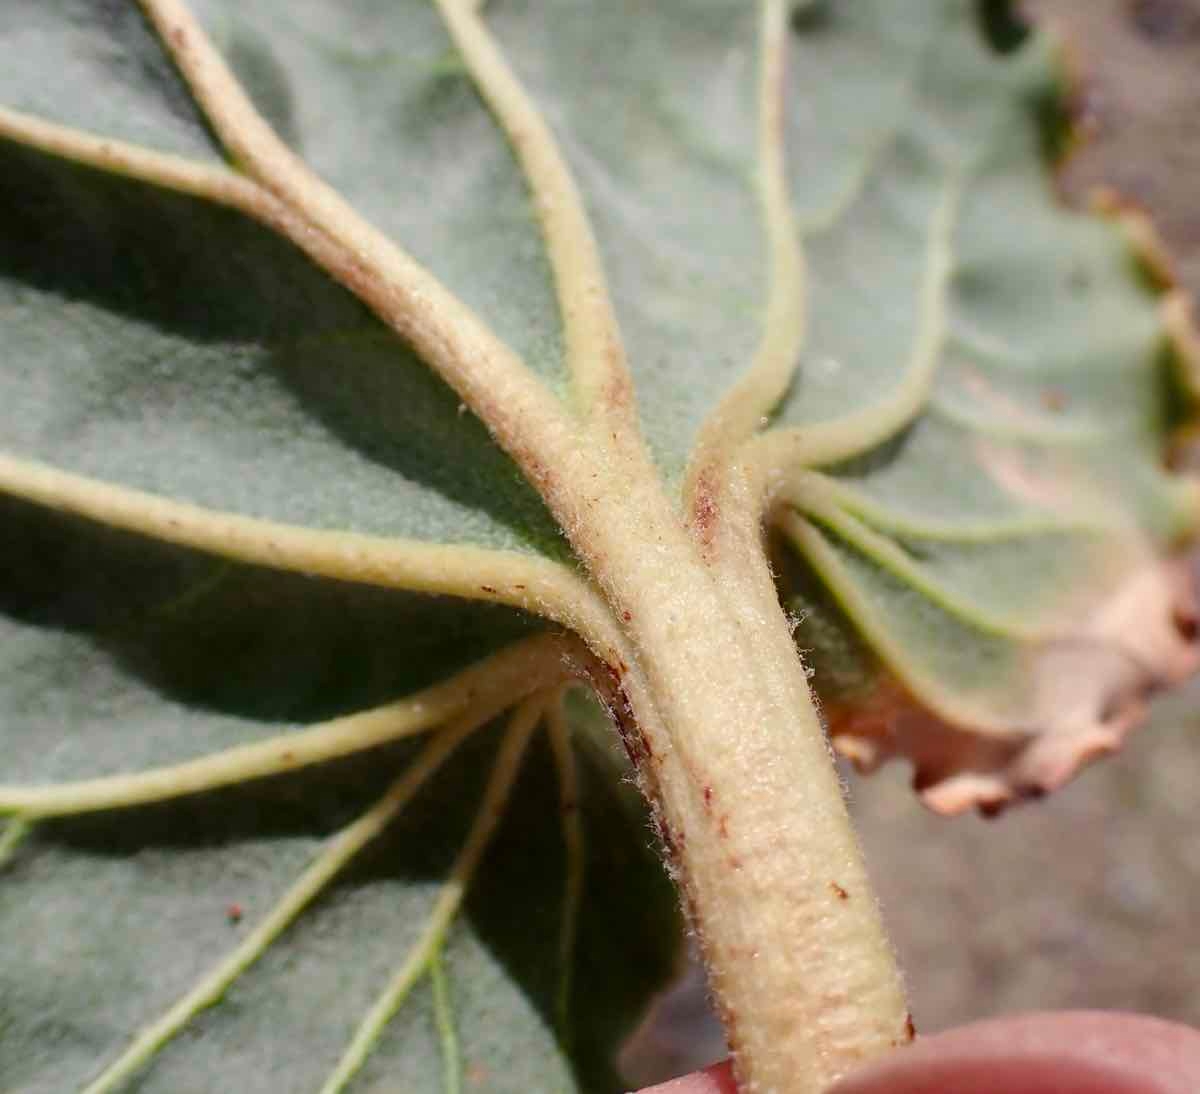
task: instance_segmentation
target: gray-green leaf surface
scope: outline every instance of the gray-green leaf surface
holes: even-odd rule
[[[776,552],[834,727],[864,764],[896,751],[914,754],[945,808],[997,803],[1066,775],[1147,681],[1181,673],[1169,597],[1113,624],[1093,622],[1192,527],[1191,500],[1159,464],[1173,398],[1154,301],[1112,229],[1058,208],[1048,187],[1040,127],[1055,86],[1050,46],[1038,38],[1003,58],[989,52],[967,2],[818,4],[793,23],[785,131],[792,202],[807,255],[807,337],[795,378],[769,425],[801,431],[888,401],[929,356],[931,383],[886,437],[849,428],[849,454],[826,467],[784,466]],[[543,502],[450,389],[356,299],[285,241],[231,210],[0,140],[0,448],[24,460],[203,507],[310,528],[490,549],[577,566]],[[512,608],[268,571],[8,499],[0,510],[0,784],[58,784],[174,764],[404,698],[545,627]],[[558,137],[593,221],[626,343],[643,428],[665,481],[680,483],[697,430],[755,353],[768,278],[758,191],[756,6],[732,0],[671,4],[494,0],[488,23]],[[45,1092],[80,1088],[253,928],[337,830],[364,812],[418,751],[407,741],[308,769],[161,804],[42,822],[0,871],[0,1089]],[[622,769],[600,743],[596,713],[574,705],[584,835],[578,923],[573,929],[560,768],[539,735],[440,955],[445,992],[423,977],[378,1038],[351,1090],[615,1091],[614,1051],[670,968],[678,939],[672,899]],[[522,171],[426,0],[196,0],[195,10],[262,112],[296,153],[482,316],[559,395],[569,387],[552,278]],[[225,994],[147,1061],[130,1090],[317,1090],[425,922],[475,816],[500,733],[494,725],[470,739],[394,822]],[[12,0],[0,32],[0,105],[106,137],[218,164],[224,154],[134,2]],[[1046,670],[1111,674],[1061,724]],[[944,286],[928,288],[930,261],[941,253],[950,267]],[[937,219],[952,189],[956,215]]]

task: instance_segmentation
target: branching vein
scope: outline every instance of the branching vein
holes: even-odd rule
[[[462,1086],[462,1064],[461,1055],[446,971],[443,951],[440,946],[431,956],[429,966],[435,1023],[437,1029],[442,1062],[443,1078],[443,1094],[460,1094]]]
[[[586,414],[597,412],[631,421],[630,378],[599,252],[579,190],[549,127],[518,80],[475,11],[473,0],[437,0],[438,7],[485,101],[505,131],[530,187],[555,279],[566,342],[567,358],[580,410]]]
[[[503,814],[509,794],[520,770],[526,747],[543,713],[546,701],[544,697],[534,695],[516,708],[496,759],[491,776],[471,829],[446,881],[440,888],[432,910],[419,936],[384,991],[361,1023],[344,1055],[321,1089],[321,1094],[339,1094],[362,1066],[384,1029],[440,946],[461,904],[470,881]]]
[[[374,807],[334,837],[282,899],[242,943],[169,1010],[141,1032],[123,1054],[90,1083],[82,1094],[110,1094],[141,1068],[199,1012],[217,1003],[235,980],[258,959],[364,846],[377,837],[394,819],[461,742],[482,723],[463,717],[441,731]]]
[[[787,7],[783,0],[766,0],[763,7],[758,113],[758,186],[768,258],[767,301],[762,338],[749,372],[730,391],[702,426],[691,461],[686,494],[690,511],[702,472],[761,427],[764,418],[783,396],[793,376],[805,334],[805,267],[787,184],[784,143],[783,95],[786,77]]]
[[[462,1087],[462,1053],[458,1047],[458,1031],[455,1027],[454,1008],[450,1001],[450,985],[446,977],[445,956],[439,947],[430,958],[430,985],[433,989],[433,1021],[438,1029],[438,1043],[442,1051],[442,1094],[460,1094]]]
[[[1016,640],[1033,642],[1052,638],[1059,632],[1040,625],[1025,623],[1013,618],[997,614],[972,603],[937,580],[892,540],[875,531],[816,490],[809,490],[797,496],[797,506],[801,511],[827,527],[878,565],[913,588],[948,614],[981,631]]]
[[[564,703],[565,694],[561,692],[546,712],[548,734],[558,774],[565,866],[563,905],[559,952],[560,973],[555,1015],[560,1038],[569,1050],[571,1033],[570,1006],[576,940],[583,890],[585,857],[584,836],[579,799],[579,782],[576,758]]]
[[[139,772],[46,786],[0,786],[0,813],[16,813],[17,823],[36,819],[144,805],[296,770],[427,731],[454,718],[481,725],[525,694],[551,685],[564,676],[565,642],[554,636],[540,635],[511,646],[443,682],[397,702],[182,763]]]
[[[264,120],[182,0],[141,0],[142,6],[212,126],[238,167],[278,198],[306,227],[286,234],[357,295],[412,346],[484,421],[491,433],[543,495],[552,500],[550,469],[568,466],[573,447],[573,430],[559,403],[512,350],[436,278],[356,212],[334,189],[320,179],[285,145]]]
[[[919,301],[919,324],[909,360],[898,387],[879,403],[831,421],[773,430],[752,439],[746,446],[747,458],[755,462],[764,473],[781,480],[794,469],[839,462],[874,448],[910,423],[921,412],[935,379],[946,329],[946,297],[952,270],[952,239],[966,176],[962,169],[952,169],[931,221],[926,266]]]
[[[933,677],[915,665],[901,642],[896,639],[879,616],[873,603],[846,571],[836,552],[817,528],[794,511],[784,511],[777,519],[779,528],[791,543],[806,559],[823,582],[832,592],[849,618],[909,690],[928,708],[952,724],[969,725],[980,734],[1010,735],[1019,731],[1020,727],[998,720],[987,710],[949,696]]]
[[[568,567],[538,556],[464,545],[436,544],[388,537],[312,529],[214,510],[60,470],[0,453],[0,492],[130,532],[244,563],[355,583],[506,604],[572,627],[605,647],[615,641],[605,608],[592,588]]]
[[[39,151],[104,171],[251,213],[266,195],[257,184],[225,167],[157,151],[119,140],[93,135],[0,106],[0,136]]]
[[[804,471],[791,475],[776,495],[777,504],[803,509],[806,495],[817,493],[876,528],[903,537],[952,544],[987,544],[1034,536],[1075,534],[1110,535],[1122,528],[1120,524],[1099,514],[1077,514],[1027,512],[1005,517],[985,518],[942,519],[923,515],[912,515],[892,509],[840,479],[815,471]]]

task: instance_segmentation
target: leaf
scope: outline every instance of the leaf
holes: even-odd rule
[[[9,579],[4,628],[7,778],[47,782],[150,767],[266,739],[293,726],[390,701],[442,676],[461,659],[529,628],[495,608],[311,581],[211,560],[8,503],[3,569]],[[166,803],[44,823],[16,854],[0,884],[5,939],[3,1023],[5,1080],[19,1090],[79,1088],[145,1024],[164,1011],[249,935],[338,832],[374,803],[418,750],[402,741],[308,770]],[[643,993],[662,976],[672,933],[671,900],[611,758],[586,747],[580,757],[578,801],[588,842],[564,859],[561,786],[546,744],[535,745],[458,920],[442,949],[457,1045],[452,1061],[441,1057],[429,989],[422,985],[377,1046],[364,1072],[416,1089],[436,1089],[454,1067],[498,1091],[612,1084],[608,1051]],[[207,1088],[235,1075],[246,1090],[318,1087],[393,970],[418,939],[480,801],[498,740],[494,729],[480,734],[312,906],[265,957],[153,1064],[144,1089]],[[621,910],[622,934],[610,931],[615,895],[641,892],[646,908],[639,916]],[[569,1018],[578,1047],[565,1056],[561,991],[571,990]],[[576,923],[562,879],[568,869],[583,886]],[[295,734],[274,745],[285,769],[299,762]],[[558,952],[566,929],[576,932],[570,972]]]
[[[15,360],[50,353],[46,330],[54,330],[57,366],[34,392],[18,373],[5,384],[21,401],[10,428],[9,448],[60,467],[196,503],[308,526],[513,548],[536,544],[560,555],[558,536],[535,495],[448,389],[353,298],[285,243],[237,214],[138,183],[114,178],[9,146],[4,198],[24,214],[6,221],[5,254],[15,296],[5,329]],[[344,88],[337,113],[353,117],[385,96],[400,112],[386,155],[366,132],[355,137],[353,153],[340,146],[339,131],[315,118],[291,136],[314,162],[339,164],[332,181],[363,180],[365,163],[405,193],[407,204],[377,186],[363,209],[399,238],[412,239],[411,222],[420,219],[426,246],[447,268],[469,267],[470,282],[455,289],[502,305],[489,319],[534,361],[558,351],[553,308],[520,305],[501,287],[514,282],[545,291],[546,275],[518,174],[463,80],[446,89],[430,70],[447,48],[433,11],[420,4],[387,20],[412,62],[372,64],[354,52],[383,31],[369,17],[342,27],[340,50],[328,24],[342,19],[319,5],[281,31],[265,6],[248,18],[216,6],[209,11],[235,60],[278,78],[276,114],[306,88]],[[88,81],[89,93],[21,78],[21,66],[10,67],[1,93],[12,106],[112,137],[133,137],[164,151],[219,155],[159,45],[132,4],[114,4],[121,17],[99,22],[93,4],[80,3],[40,14],[9,45],[16,54],[28,34],[40,65],[56,64]],[[424,215],[430,195],[412,192],[412,177],[437,178],[439,159],[421,147],[445,130],[431,108],[470,118],[451,132],[461,148],[469,144],[477,174],[459,184],[492,207],[489,245],[506,258],[503,268],[477,251],[458,256],[473,227],[450,207],[440,230]],[[316,503],[308,486],[318,473],[341,486]],[[471,473],[456,472],[441,456],[452,446]],[[151,427],[119,442],[143,417]],[[414,128],[427,134],[414,150],[408,137]],[[75,60],[97,68],[88,78]],[[64,271],[62,253],[75,257]]]
[[[809,220],[811,329],[798,380],[778,416],[830,464],[827,471],[795,475],[786,487],[782,532],[827,588],[816,595],[805,577],[795,610],[811,614],[801,630],[839,747],[866,767],[896,753],[911,755],[926,803],[946,812],[979,804],[989,809],[1060,785],[1087,757],[1113,750],[1140,715],[1144,694],[1195,671],[1188,579],[1160,561],[1192,527],[1191,490],[1160,469],[1161,437],[1173,414],[1164,333],[1149,299],[1131,288],[1129,258],[1109,229],[1058,208],[1041,177],[1038,118],[1056,91],[1052,45],[1036,37],[1015,53],[985,62],[986,47],[966,17],[948,22],[929,12],[871,41],[873,68],[888,85],[888,109],[866,114],[823,182],[797,194],[800,223]],[[810,34],[823,63],[796,69],[797,94],[811,102],[845,58],[854,14],[847,10]],[[862,394],[905,390],[923,409],[874,445]],[[792,148],[802,150],[833,124],[833,103],[793,131]],[[841,416],[845,424],[804,439],[804,427]]]
[[[618,722],[694,925],[718,961],[679,816],[671,763],[703,751],[705,720],[674,730],[676,710],[704,710],[732,743],[738,722],[702,697],[749,690],[737,665],[767,665],[749,636],[781,628],[757,534],[766,500],[777,570],[838,746],[865,764],[908,753],[931,805],[990,807],[1060,782],[1089,754],[1115,746],[1144,691],[1195,666],[1165,558],[1194,526],[1193,496],[1159,464],[1177,410],[1154,303],[1110,228],[1058,209],[1045,186],[1038,121],[1056,88],[1045,42],[993,57],[967,3],[809,5],[784,24],[781,3],[670,5],[496,2],[480,24],[465,3],[195,2],[196,27],[176,0],[67,0],[28,8],[0,37],[0,225],[2,590],[0,810],[13,815],[0,846],[0,1059],[16,1089],[369,1089],[615,1090],[614,1051],[673,964],[678,923],[631,792],[589,705],[564,690],[585,683]],[[208,55],[203,26],[281,145]],[[798,692],[763,669],[764,708]],[[894,1044],[901,1019],[850,1023]],[[831,895],[822,867],[781,871]],[[728,648],[688,660],[727,621]],[[669,665],[725,669],[679,681]],[[785,811],[782,829],[820,834]]]
[[[538,498],[451,392],[351,296],[285,243],[235,212],[4,143],[3,291],[6,340],[4,447],[21,458],[154,495],[276,522],[273,546],[298,542],[305,568],[354,579],[354,543],[304,540],[305,529],[331,529],[517,553],[466,557],[475,595],[535,552],[568,557]],[[157,769],[259,741],[284,750],[271,771],[299,765],[300,748],[278,735],[411,696],[538,629],[517,611],[404,591],[428,586],[426,556],[398,546],[383,588],[281,573],[105,528],[148,520],[138,497],[100,504],[100,524],[12,501],[4,503],[4,783],[59,783]],[[5,939],[0,1011],[4,1088],[58,1090],[82,1087],[247,938],[341,829],[363,813],[418,753],[384,725],[371,752],[309,769],[173,802],[40,824],[0,882]],[[545,744],[536,745],[439,956],[450,1014],[442,1015],[425,980],[374,1045],[360,1079],[414,1089],[605,1089],[613,1087],[615,1047],[674,961],[674,904],[616,764],[583,741],[576,803],[567,802]],[[344,173],[426,183],[400,207],[379,188],[372,203],[399,235],[422,223],[428,249],[470,276],[468,291],[505,309],[490,318],[533,360],[559,354],[554,306],[527,307],[547,277],[520,176],[461,75],[445,76],[446,39],[431,9],[413,3],[386,18],[398,54],[373,59],[378,28],[311,5],[307,21],[213,10],[254,87],[274,90],[276,121],[297,89],[344,88],[348,116],[385,95],[396,104],[386,164],[361,132]],[[498,733],[492,728],[444,771],[222,998],[154,1059],[138,1088],[317,1089],[331,1072],[364,1016],[421,935],[478,808]],[[4,40],[3,102],[93,131],[219,162],[220,154],[163,51],[133,5],[70,4],[30,13]],[[441,164],[452,165],[467,146],[475,176],[461,180],[484,231],[423,217]],[[346,154],[315,119],[302,131],[282,125],[311,154]],[[484,722],[539,682],[529,669],[492,696]],[[72,75],[55,87],[36,76],[49,65]],[[563,847],[578,806],[584,840]],[[212,522],[196,511],[183,515],[189,530]]]

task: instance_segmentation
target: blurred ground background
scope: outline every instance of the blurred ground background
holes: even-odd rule
[[[1065,55],[1076,84],[1067,104],[1081,138],[1062,166],[1059,177],[1065,196],[1082,203],[1094,186],[1110,186],[1151,213],[1168,247],[1179,278],[1195,297],[1200,291],[1200,0],[1024,0],[1025,17],[1046,23],[1065,45]]]
[[[917,1026],[927,1033],[975,1018],[1028,1009],[1096,1007],[1130,1009],[1200,1024],[1200,717],[1200,687],[1194,686],[1160,703],[1151,722],[1133,736],[1122,753],[1092,767],[1058,794],[990,821],[970,816],[948,821],[916,807],[901,768],[852,783],[855,812],[887,920],[907,974]]]
[[[936,817],[919,806],[908,785],[909,770],[896,764],[866,780],[850,776],[852,808],[908,983],[917,1027],[928,1033],[973,1019],[1022,1010],[1093,1007],[1135,1010],[1200,1025],[1200,686],[1200,682],[1155,704],[1150,722],[1132,735],[1122,753],[1096,764],[1058,794],[993,819]],[[1200,299],[1200,0],[1028,0],[1027,14],[1055,25],[1065,43],[1074,86],[1067,106],[1081,136],[1058,175],[1064,196],[1082,204],[1096,185],[1109,185],[1152,214],[1171,251],[1178,281]],[[704,1007],[699,975],[694,969],[687,987],[660,1009],[658,1021],[631,1044],[625,1059],[631,1083],[646,1083],[722,1056],[720,1032]]]

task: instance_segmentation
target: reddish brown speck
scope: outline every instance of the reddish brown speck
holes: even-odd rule
[[[1176,631],[1183,640],[1190,643],[1195,641],[1200,630],[1200,623],[1194,613],[1181,607],[1176,607],[1173,614],[1173,621]]]
[[[903,1035],[900,1037],[892,1039],[891,1043],[894,1048],[905,1044],[911,1043],[916,1038],[916,1029],[910,1012],[905,1015],[905,1027]]]
[[[488,585],[481,585],[480,587],[483,592],[491,594],[495,594],[497,590],[495,587]]]
[[[1047,388],[1042,393],[1042,402],[1044,407],[1048,410],[1057,413],[1061,412],[1066,408],[1067,400],[1065,393],[1056,388]]]
[[[513,588],[520,591],[525,591],[527,585],[521,584],[513,584]]]
[[[630,622],[632,618],[632,613],[626,610],[622,612],[622,619],[626,622]]]
[[[242,920],[244,914],[244,910],[241,904],[235,902],[228,905],[226,909],[226,916],[228,923],[236,925]]]
[[[693,524],[701,545],[705,547],[710,547],[713,539],[718,510],[714,496],[715,490],[711,472],[707,471],[700,476],[697,485],[693,516]]]
[[[713,792],[711,785],[705,785],[703,789],[703,798],[706,811],[711,811]]]
[[[835,881],[831,881],[829,884],[831,890],[837,899],[844,901],[849,899],[848,891]]]
[[[718,825],[718,834],[723,839],[728,838],[728,814],[724,814],[719,818]]]
[[[733,855],[728,860],[730,867],[735,870],[741,870],[743,863],[739,856]]]

